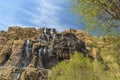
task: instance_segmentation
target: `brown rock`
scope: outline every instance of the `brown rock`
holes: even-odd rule
[[[21,39],[30,38],[35,36],[38,35],[37,30],[34,28],[23,28],[16,26],[14,27],[9,27],[8,32],[8,33],[10,36],[10,38],[17,39]]]
[[[17,64],[18,66],[20,61],[22,58],[22,54],[24,43],[25,42],[21,40],[18,40],[14,41],[12,49],[12,53],[9,60],[8,61],[5,65],[6,66],[14,66],[14,68]]]
[[[48,71],[43,69],[31,68],[29,68],[23,72],[21,76],[20,80],[41,80],[46,79],[48,75]]]
[[[99,54],[100,54],[100,53],[99,49],[95,48],[93,48],[92,51],[92,55],[94,59],[97,59]]]

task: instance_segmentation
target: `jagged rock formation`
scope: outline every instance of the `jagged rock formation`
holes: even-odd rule
[[[83,55],[90,57],[92,60],[95,59],[101,61],[105,60],[100,56],[100,47],[103,47],[103,43],[98,40],[97,38],[90,35],[85,32],[80,30],[76,30],[72,29],[59,33],[54,29],[40,28],[41,29],[30,28],[12,27],[10,27],[7,32],[4,31],[0,31],[0,62],[2,67],[5,68],[10,68],[5,70],[7,71],[8,69],[9,74],[14,73],[16,69],[21,73],[20,76],[18,72],[18,75],[16,77],[18,76],[22,80],[29,80],[34,78],[36,79],[37,77],[41,80],[45,78],[44,76],[48,74],[48,71],[46,69],[50,69],[52,67],[59,63],[59,62],[63,60],[70,59],[71,55],[76,51],[83,53]],[[1,74],[2,78],[0,79],[10,80],[11,75],[7,75],[5,72],[2,76]],[[99,48],[95,46],[96,44],[99,45]],[[41,79],[41,74],[44,77],[42,78]],[[9,76],[7,77],[5,79],[5,76]],[[45,69],[41,69],[42,68],[47,68]],[[14,77],[15,77],[15,75],[11,76]],[[2,73],[2,69],[0,72]],[[45,71],[45,75],[44,73]]]
[[[9,43],[9,46],[8,45],[8,43],[6,43],[8,47],[6,49],[1,52],[3,56],[4,53],[4,58],[1,62],[1,65],[7,67],[29,67],[27,66],[32,65],[36,68],[41,68],[41,67],[49,69],[56,64],[62,60],[69,59],[70,59],[70,57],[75,51],[79,51],[83,53],[84,55],[88,55],[88,52],[85,45],[83,41],[79,40],[72,32],[61,33],[57,33],[55,29],[46,28],[42,28],[40,29],[41,31],[36,39],[36,35],[34,35],[36,29],[32,28],[27,28],[23,29],[19,27],[13,27],[15,28],[10,27],[8,30],[9,39],[13,39],[14,38],[18,40],[11,40],[11,43]]]
[[[26,67],[30,68],[29,69],[29,70],[33,70],[37,68],[45,68],[49,69],[57,64],[61,61],[63,60],[70,59],[70,56],[76,51],[80,51],[85,55],[89,54],[86,52],[88,52],[83,41],[79,40],[72,32],[68,32],[58,33],[57,32],[55,29],[43,28],[36,30],[38,29],[32,28],[28,28],[14,27],[10,27],[7,32],[3,31],[0,31],[1,35],[0,36],[0,63],[1,67],[5,69],[6,67],[6,71],[8,70],[9,74],[7,76],[5,72],[0,79],[4,79],[2,78],[6,76],[8,77],[4,78],[5,79],[7,80],[12,78],[14,79],[18,77],[20,80],[20,76],[24,76],[23,75],[24,72],[28,73],[28,68],[27,70]],[[28,80],[31,76],[28,77],[21,80]],[[34,74],[38,74],[37,73],[41,75],[41,72],[40,74],[39,71]],[[18,73],[15,73],[15,71],[13,70],[18,70]],[[11,75],[12,73],[14,73],[16,74]],[[45,72],[48,72],[46,69]],[[7,69],[7,68],[11,68],[10,69]],[[24,77],[26,75],[25,73]],[[28,75],[30,75],[29,73]]]

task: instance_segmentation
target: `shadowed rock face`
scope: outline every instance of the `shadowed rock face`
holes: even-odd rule
[[[8,30],[8,32],[2,32],[2,34],[0,36],[0,62],[2,67],[10,67],[25,68],[26,70],[26,67],[33,68],[42,68],[49,69],[57,64],[61,61],[70,59],[70,58],[76,51],[79,52],[83,53],[84,56],[91,56],[91,58],[95,58],[96,59],[98,55],[98,53],[95,53],[94,49],[93,52],[94,52],[93,57],[89,54],[89,50],[85,49],[90,46],[87,44],[86,44],[88,40],[84,38],[83,37],[85,36],[91,36],[86,33],[84,33],[84,35],[79,38],[79,35],[82,35],[83,33],[79,34],[81,32],[74,30],[67,31],[60,33],[58,33],[55,29],[47,28],[42,28],[37,30],[34,28],[26,28],[14,27],[10,27]],[[39,75],[42,75],[40,74],[42,73],[38,72]],[[28,80],[30,78],[30,74],[29,76]],[[21,74],[23,72],[22,70]],[[27,70],[26,74],[28,72]]]
[[[42,32],[38,38],[33,40],[29,38],[24,40],[14,40],[11,48],[12,52],[7,54],[11,54],[9,55],[6,54],[4,59],[2,63],[1,62],[2,66],[4,64],[5,67],[20,67],[18,68],[24,67],[28,67],[29,65],[33,65],[35,69],[36,68],[44,68],[49,69],[61,61],[64,60],[70,59],[71,55],[74,55],[72,54],[76,52],[74,51],[81,52],[82,52],[84,56],[88,55],[88,52],[85,46],[85,43],[77,38],[74,34],[69,32],[70,33],[57,33],[55,29],[47,28],[41,28]],[[16,30],[11,28],[10,27],[9,32],[13,33],[17,32],[13,30]],[[22,28],[17,28],[17,30],[21,29]]]

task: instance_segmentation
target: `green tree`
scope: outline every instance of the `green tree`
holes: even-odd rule
[[[108,72],[104,70],[105,68],[105,66],[98,61],[97,60],[93,61],[89,60],[91,59],[86,58],[82,55],[80,54],[82,53],[76,53],[70,60],[66,62],[67,61],[64,61],[59,64],[51,70],[51,74],[49,76],[49,80],[114,80],[108,73]]]
[[[82,16],[84,17],[84,21],[87,27],[88,31],[95,31],[101,33],[101,31],[103,35],[107,33],[108,34],[113,33],[111,34],[115,33],[120,34],[119,32],[120,28],[120,0],[71,0],[75,2],[75,5],[73,5],[73,11],[78,14],[78,16],[82,17]]]

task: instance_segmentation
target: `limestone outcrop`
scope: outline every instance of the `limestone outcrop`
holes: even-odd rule
[[[85,32],[81,30],[76,30],[72,29],[64,31],[59,33],[54,30],[56,29],[42,28],[38,29],[32,28],[23,28],[15,26],[16,27],[10,27],[7,32],[3,31],[0,31],[0,64],[1,68],[0,73],[0,79],[5,80],[11,80],[11,76],[13,78],[18,78],[21,80],[34,80],[32,79],[41,80],[47,78],[48,72],[50,72],[46,69],[50,69],[61,61],[64,60],[69,60],[72,55],[76,52],[80,52],[81,53],[92,60],[97,60],[103,62],[101,63],[107,62],[107,60],[101,53],[105,44],[103,41],[105,39],[101,38],[97,38],[93,36],[92,36]],[[110,47],[109,45],[108,48]],[[6,70],[5,72],[3,71]]]

